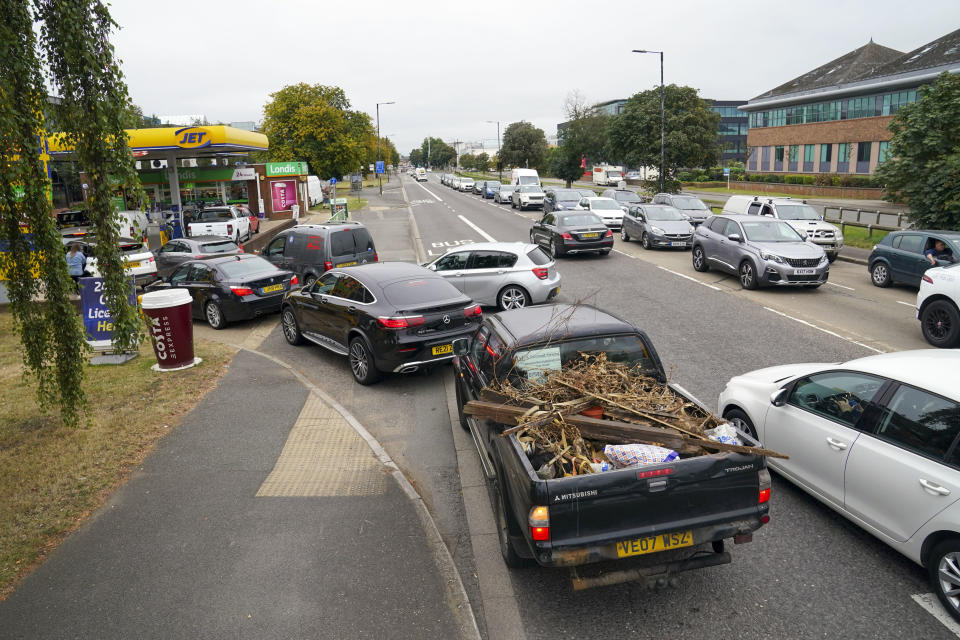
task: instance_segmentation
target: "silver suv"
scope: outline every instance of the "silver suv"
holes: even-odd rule
[[[653,201],[654,204],[662,204],[672,206],[680,211],[683,216],[694,226],[702,224],[711,214],[711,210],[698,198],[694,196],[677,194],[663,193],[659,193],[654,196]]]
[[[803,239],[788,223],[779,220],[746,215],[716,215],[697,227],[693,238],[692,261],[695,271],[706,272],[712,267],[738,276],[742,287],[746,289],[755,289],[759,286],[801,286],[815,289],[828,280],[829,262],[823,248]]]

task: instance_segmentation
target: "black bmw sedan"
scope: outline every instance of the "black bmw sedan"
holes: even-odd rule
[[[452,341],[476,332],[482,318],[481,307],[439,275],[418,265],[394,262],[366,264],[329,270],[310,286],[287,294],[283,304],[281,320],[285,338],[292,345],[302,344],[306,340],[348,357],[354,379],[361,384],[368,385],[377,382],[384,372],[411,372],[451,360],[453,356]]]
[[[167,277],[146,287],[148,291],[166,288],[184,288],[192,295],[192,314],[195,319],[205,319],[213,329],[223,329],[228,322],[253,318],[280,310],[285,294],[298,285],[297,277],[290,271],[281,270],[263,258],[248,254],[240,254],[227,257],[188,261],[175,268]]]
[[[614,243],[613,234],[598,216],[588,211],[572,211],[568,212],[549,212],[533,225],[530,231],[530,241],[548,250],[551,256],[555,259],[565,255],[579,253],[597,253],[601,255],[609,255]]]

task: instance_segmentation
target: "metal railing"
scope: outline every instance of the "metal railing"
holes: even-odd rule
[[[847,225],[866,228],[868,233],[868,238],[872,236],[873,230],[888,231],[896,231],[904,229],[910,226],[910,222],[906,214],[902,212],[867,211],[839,206],[823,206],[824,220],[839,225],[842,233]],[[835,215],[830,214],[835,211]]]

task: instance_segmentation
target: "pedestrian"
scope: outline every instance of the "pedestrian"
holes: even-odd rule
[[[75,290],[79,294],[79,278],[83,276],[86,262],[85,256],[77,243],[72,243],[66,257],[68,268],[68,273],[74,281]]]
[[[933,248],[927,249],[924,254],[933,266],[936,266],[938,260],[946,261],[951,263],[955,261],[952,250],[941,240],[936,240]]]

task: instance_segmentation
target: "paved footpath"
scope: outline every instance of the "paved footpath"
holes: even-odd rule
[[[0,638],[278,638],[479,638],[461,582],[422,502],[370,434],[330,398],[280,362],[262,354],[245,350],[238,352],[222,382],[158,446],[127,482],[0,606]]]

